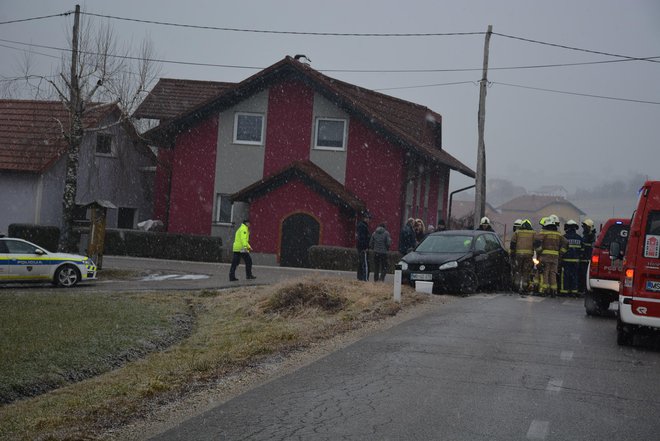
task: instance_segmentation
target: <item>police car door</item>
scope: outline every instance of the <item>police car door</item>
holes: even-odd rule
[[[6,256],[9,260],[9,274],[12,279],[29,280],[44,278],[48,278],[49,274],[50,266],[48,261],[44,259],[42,254],[37,254],[38,247],[29,243],[17,240],[5,240],[9,252]]]

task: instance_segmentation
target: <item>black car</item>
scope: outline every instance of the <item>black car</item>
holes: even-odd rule
[[[411,252],[405,255],[400,262],[402,270],[402,279],[412,285],[417,281],[433,281],[435,291],[456,291],[463,294],[473,293],[479,288],[490,287],[496,290],[509,290],[511,285],[511,267],[508,253],[496,233],[479,230],[452,230],[430,234]]]

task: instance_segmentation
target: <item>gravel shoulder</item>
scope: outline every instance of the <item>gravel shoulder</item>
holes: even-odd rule
[[[117,428],[104,434],[99,438],[107,440],[126,441],[145,440],[176,426],[186,420],[202,413],[250,390],[275,379],[293,372],[355,342],[372,334],[378,333],[411,319],[436,311],[444,304],[454,301],[454,297],[442,295],[431,295],[428,302],[410,306],[395,316],[376,322],[371,322],[358,329],[347,332],[332,338],[286,354],[279,354],[239,372],[219,379],[195,392],[175,401],[155,406],[147,416],[121,428]]]

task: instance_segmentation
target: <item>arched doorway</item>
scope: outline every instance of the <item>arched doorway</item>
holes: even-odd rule
[[[319,244],[319,238],[320,226],[316,219],[308,214],[300,213],[296,213],[286,218],[282,225],[282,233],[280,255],[280,265],[292,267],[310,267],[308,251],[309,247]]]

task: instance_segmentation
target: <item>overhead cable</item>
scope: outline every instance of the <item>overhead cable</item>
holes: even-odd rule
[[[660,105],[660,102],[643,100],[614,97],[598,95],[564,91],[558,90],[535,87],[501,82],[492,82],[489,84],[496,85],[500,85],[519,88],[555,93],[579,96],[603,99],[630,102],[647,104]]]
[[[19,19],[1,22],[0,21],[0,25],[8,24],[38,20],[50,18],[63,16],[67,16],[73,13],[73,11],[69,11],[64,13],[35,17],[23,19]]]

